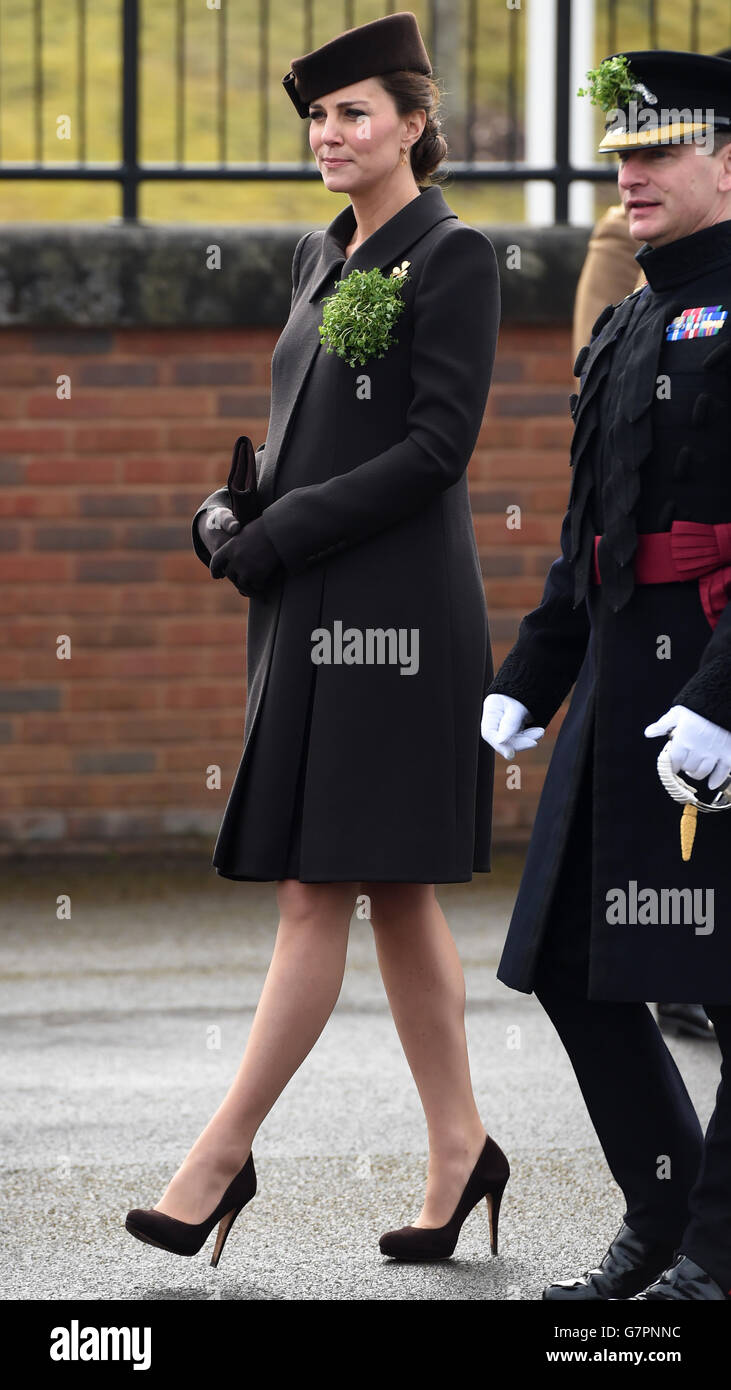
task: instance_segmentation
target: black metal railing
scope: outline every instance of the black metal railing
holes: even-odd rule
[[[144,127],[140,106],[145,0],[107,0],[107,8],[115,6],[119,51],[118,158],[110,160],[89,159],[88,83],[94,55],[90,53],[88,0],[74,0],[76,159],[49,159],[44,129],[44,105],[48,96],[43,69],[48,25],[62,13],[68,23],[71,0],[28,0],[31,45],[32,159],[16,159],[2,128],[9,129],[3,44],[18,13],[6,14],[0,0],[0,180],[112,181],[120,186],[123,219],[133,221],[138,217],[140,185],[154,181],[321,180],[307,142],[307,122],[284,126],[291,112],[273,106],[287,62],[273,59],[273,19],[283,14],[278,0],[224,0],[206,11],[215,28],[213,56],[209,61],[215,88],[215,158],[205,161],[188,158],[186,135],[189,89],[193,20],[200,22],[201,1],[193,12],[187,0],[166,0],[172,29],[168,50],[172,71],[165,95],[173,110],[171,159],[157,160],[143,157]],[[553,160],[543,165],[524,159],[521,101],[525,78],[525,12],[519,0],[427,0],[414,7],[437,72],[441,76],[440,56],[453,28],[460,36],[460,51],[454,69],[459,90],[447,95],[444,123],[451,151],[445,167],[454,182],[515,183],[541,179],[555,186],[555,221],[567,222],[572,182],[615,180],[616,169],[600,162],[576,168],[570,159],[572,4],[580,0],[556,0],[556,50],[545,57],[555,72],[555,134]],[[595,0],[596,42],[600,53],[616,51],[618,46],[679,47],[710,52],[731,41],[731,2],[713,0]],[[285,0],[290,25],[287,51],[310,52],[340,24],[344,29],[402,7],[392,1],[367,14],[352,0],[344,0],[336,21],[332,4],[318,26],[315,0],[302,0],[295,12]],[[256,90],[255,159],[231,159],[230,101],[232,52],[253,54],[250,65]],[[494,44],[499,50],[489,82],[485,79],[485,50]],[[300,147],[299,158],[280,158],[274,144],[285,150]],[[245,47],[232,27],[246,25]],[[154,0],[155,19],[159,18],[164,0]]]

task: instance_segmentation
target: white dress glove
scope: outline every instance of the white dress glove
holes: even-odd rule
[[[516,751],[535,747],[539,738],[544,734],[545,729],[537,726],[526,728],[524,724],[529,712],[526,706],[519,701],[507,695],[492,693],[485,698],[481,726],[481,735],[493,748],[507,759],[514,757]]]
[[[681,705],[672,707],[657,721],[647,726],[644,731],[646,737],[653,737],[673,731],[669,751],[672,770],[677,773],[684,771],[691,777],[698,780],[707,778],[709,789],[716,790],[731,772],[731,732],[709,721]]]

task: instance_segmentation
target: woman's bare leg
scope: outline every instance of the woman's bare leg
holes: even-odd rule
[[[464,1022],[465,984],[458,951],[431,884],[361,883],[361,891],[369,896],[378,962],[394,1021],[426,1114],[429,1160],[425,1200],[420,1214],[410,1225],[439,1227],[450,1219],[487,1138],[472,1091]]]
[[[212,1212],[230,1181],[249,1156],[256,1131],[321,1034],[339,996],[345,968],[349,928],[358,888],[356,883],[306,884],[289,878],[277,884],[277,898],[281,916],[272,957],[241,1063],[229,1090],[172,1179],[155,1209],[185,1222],[198,1223]]]

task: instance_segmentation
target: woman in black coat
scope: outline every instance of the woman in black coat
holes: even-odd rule
[[[258,1126],[317,1040],[339,996],[353,909],[370,919],[390,1008],[425,1110],[430,1154],[426,1199],[415,1224],[381,1238],[383,1252],[409,1259],[451,1254],[466,1212],[487,1196],[493,1247],[508,1162],[482,1125],[472,1092],[464,1027],[465,984],[457,950],[435,895],[434,883],[469,881],[474,870],[488,872],[493,754],[479,734],[481,704],[493,674],[484,595],[465,474],[480,429],[492,371],[499,317],[499,282],[494,250],[485,235],[459,221],[429,177],[447,152],[432,109],[439,96],[413,15],[403,13],[353,29],[298,61],[284,82],[301,116],[310,118],[310,143],[326,187],[351,199],[326,229],[302,236],[294,251],[291,313],[273,354],[270,427],[256,458],[261,515],[240,529],[226,488],[207,497],[192,523],[195,549],[215,578],[228,578],[248,598],[246,743],[213,855],[218,874],[235,879],[276,881],[281,916],[273,956],[240,1068],[230,1090],[154,1209],[129,1213],[128,1230],[180,1253],[192,1253],[222,1217],[214,1262],[234,1216],[256,1189],[251,1148]],[[354,365],[322,343],[323,300],[354,271],[377,269],[383,278],[400,271],[402,307],[384,351]]]

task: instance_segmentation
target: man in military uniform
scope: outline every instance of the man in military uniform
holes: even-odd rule
[[[544,1299],[725,1300],[731,1296],[731,812],[697,815],[695,842],[681,851],[679,806],[657,776],[658,736],[668,741],[669,776],[679,775],[704,804],[723,799],[731,766],[731,167],[731,63],[718,57],[651,50],[610,56],[593,75],[594,93],[611,116],[600,149],[619,153],[618,185],[648,284],[600,315],[575,367],[581,390],[572,399],[571,483],[559,557],[550,568],[541,604],[522,620],[517,640],[488,690],[482,734],[506,758],[534,743],[576,682],[546,776],[498,976],[506,984],[540,998],[568,1052],[606,1158],[627,1203],[622,1225],[599,1267],[545,1289]],[[701,1000],[716,1029],[725,1068],[706,1136],[646,999]]]

